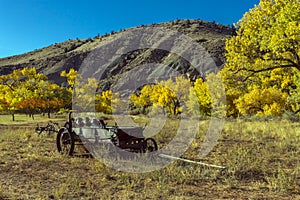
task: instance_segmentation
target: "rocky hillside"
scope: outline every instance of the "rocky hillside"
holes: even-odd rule
[[[122,30],[117,33],[113,31],[109,34],[105,34],[104,36],[97,36],[93,38],[89,38],[84,40],[70,40],[20,55],[0,59],[0,74],[7,74],[16,69],[27,67],[36,67],[38,71],[47,75],[50,80],[59,84],[64,84],[66,80],[60,76],[60,71],[72,68],[79,69],[83,61],[91,51],[101,44],[108,37],[113,34],[118,34],[126,30]],[[227,26],[220,25],[213,22],[204,22],[200,20],[177,20],[159,24],[153,24],[146,27],[163,27],[181,32],[189,36],[202,45],[210,54],[213,58],[217,66],[221,68],[225,60],[224,55],[224,49],[226,38],[228,38],[235,34],[235,30]],[[104,77],[111,77],[118,76],[131,67],[132,63],[138,64],[142,63],[155,61],[157,63],[163,63],[183,73],[187,73],[189,70],[189,63],[180,58],[173,59],[172,62],[166,61],[169,53],[163,51],[147,49],[149,50],[136,51],[122,57],[114,62],[105,73]],[[113,81],[112,78],[109,82]],[[196,76],[200,76],[198,73]]]

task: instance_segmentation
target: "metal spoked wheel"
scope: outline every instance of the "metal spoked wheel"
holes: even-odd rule
[[[158,147],[156,141],[152,138],[147,138],[144,142],[144,153],[146,153],[153,152],[158,150]]]
[[[56,140],[56,143],[58,152],[59,152],[64,155],[72,155],[74,150],[75,141],[74,140],[74,133],[70,133],[66,128],[61,128],[58,132]]]

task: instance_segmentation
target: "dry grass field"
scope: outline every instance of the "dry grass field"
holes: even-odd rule
[[[245,120],[227,120],[223,131],[214,149],[202,160],[197,156],[210,121],[201,121],[199,131],[190,147],[182,157],[198,161],[225,166],[223,170],[180,161],[176,161],[163,169],[145,173],[128,173],[114,170],[96,159],[81,155],[79,148],[75,147],[76,155],[71,157],[62,156],[56,151],[55,135],[45,136],[38,136],[34,131],[33,126],[38,122],[46,122],[45,118],[38,118],[34,121],[24,119],[13,123],[9,122],[9,116],[1,116],[0,141],[0,199],[300,199],[300,165],[299,161],[300,149],[300,123],[286,120],[253,121]],[[154,136],[161,148],[175,135],[178,120],[170,118],[159,135]],[[140,118],[141,124],[144,118]]]

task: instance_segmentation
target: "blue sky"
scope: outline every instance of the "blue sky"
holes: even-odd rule
[[[259,3],[259,0],[174,0],[138,0],[117,0],[113,1],[107,0],[38,0],[0,0],[0,58],[27,52],[70,39],[74,39],[78,38],[82,39],[96,36],[98,34],[102,35],[113,30],[117,31],[121,29],[133,27],[138,25],[165,22],[177,19],[201,19],[207,21],[214,21],[224,24],[232,24],[238,21],[250,8]]]

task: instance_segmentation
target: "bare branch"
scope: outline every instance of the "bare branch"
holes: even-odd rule
[[[6,83],[3,83],[4,86],[5,84],[8,88],[9,86],[9,88],[11,91],[15,91],[13,87],[10,85]]]
[[[244,70],[252,73],[251,74],[243,79],[242,82],[245,82],[246,81],[255,74],[258,73],[262,72],[269,71],[280,68],[285,68],[296,67],[293,65],[280,65],[278,66],[270,67],[257,70],[248,69]]]
[[[248,69],[247,71],[255,73],[258,73],[272,70],[280,68],[286,68],[295,67],[295,65],[291,64],[287,65],[282,65],[270,67],[257,70]]]
[[[292,65],[296,67],[297,65],[293,60],[286,58],[274,58],[269,60],[281,61],[285,61],[288,62]]]
[[[291,49],[290,51],[293,55],[295,57],[296,61],[295,66],[296,64],[296,68],[300,70],[300,59],[298,54],[296,50],[295,49]]]

